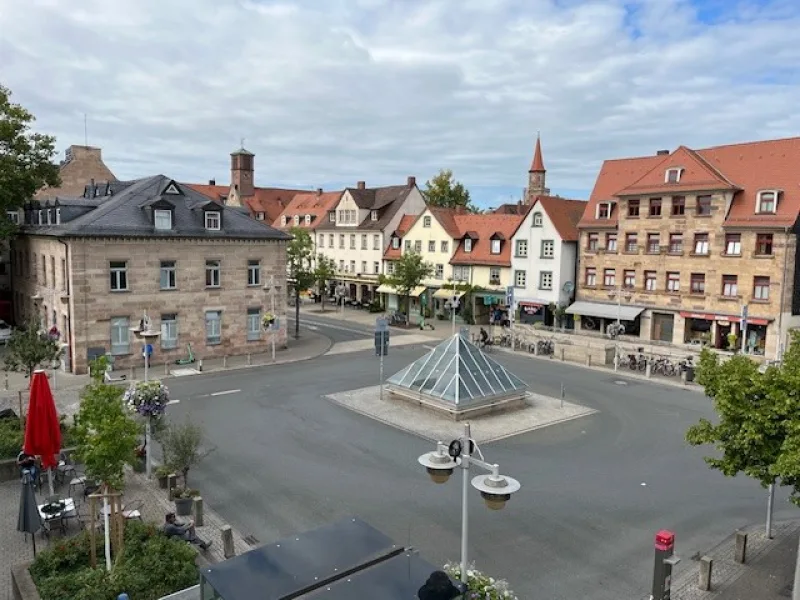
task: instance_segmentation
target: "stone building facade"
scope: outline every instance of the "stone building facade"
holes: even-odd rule
[[[620,319],[628,334],[677,345],[708,345],[720,349],[739,349],[771,359],[778,358],[786,346],[788,329],[800,326],[798,299],[797,224],[800,213],[799,175],[795,166],[800,160],[800,138],[710,148],[696,151],[684,147],[641,158],[605,162],[580,224],[580,257],[577,300],[567,311],[578,316],[579,328],[606,331]]]
[[[44,210],[53,212],[45,218],[35,202],[23,210],[23,233],[13,242],[12,259],[17,319],[37,317],[47,331],[55,326],[67,351],[66,367],[74,373],[84,373],[91,357],[106,354],[113,356],[116,368],[143,365],[142,344],[132,332],[146,313],[159,337],[153,344],[152,364],[172,363],[188,355],[188,344],[198,359],[264,352],[270,350],[273,335],[279,348],[286,345],[285,302],[281,301],[286,289],[286,243],[291,237],[251,218],[244,208],[225,207],[166,177],[158,176],[118,185],[118,191],[99,197],[66,198]],[[267,312],[276,317],[277,326],[267,331],[262,320]]]

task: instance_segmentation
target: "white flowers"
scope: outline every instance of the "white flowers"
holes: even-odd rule
[[[123,397],[123,400],[130,410],[138,413],[144,416],[157,416],[163,414],[169,399],[169,392],[167,387],[157,380],[145,382],[138,382],[127,389]]]
[[[502,579],[497,579],[485,575],[471,566],[467,571],[467,581],[468,591],[465,597],[471,600],[519,600],[511,589],[506,581]],[[460,580],[461,572],[460,565],[455,563],[448,563],[444,565],[444,569],[452,578]]]

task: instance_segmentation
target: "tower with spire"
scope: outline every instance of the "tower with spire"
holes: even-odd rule
[[[524,198],[524,204],[531,204],[532,200],[538,195],[550,195],[550,190],[546,186],[546,170],[544,166],[542,155],[540,137],[538,132],[533,160],[529,171],[528,186],[525,191]]]

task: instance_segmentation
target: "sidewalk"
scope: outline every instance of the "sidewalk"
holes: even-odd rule
[[[773,540],[767,539],[763,524],[756,524],[741,530],[748,534],[745,565],[734,561],[735,538],[733,534],[704,555],[713,559],[711,592],[698,590],[699,562],[692,562],[690,567],[673,583],[672,600],[780,600],[791,597],[798,540],[800,533],[800,519],[775,523],[773,527]],[[688,556],[683,559],[691,560]]]
[[[20,484],[17,480],[0,484],[0,537],[3,541],[0,545],[0,600],[12,600],[11,565],[33,560],[33,552],[30,537],[25,542],[25,535],[16,530],[20,493]],[[164,517],[167,512],[174,512],[174,504],[167,500],[166,491],[158,489],[156,483],[148,484],[145,475],[128,471],[123,503],[142,501],[142,519],[146,522],[153,522],[160,526],[164,521]],[[197,534],[201,539],[214,541],[211,548],[200,555],[208,562],[221,562],[224,558],[220,530],[227,523],[206,503],[204,509],[204,525],[197,528]],[[61,533],[53,533],[50,540],[39,533],[36,540],[37,552],[54,543],[58,544],[63,539]],[[239,532],[233,529],[234,547],[237,555],[252,549]],[[78,533],[79,529],[77,522],[70,522],[68,531],[70,536]],[[68,487],[64,484],[56,491],[63,496],[68,493]],[[82,495],[82,489],[78,488],[72,495]],[[43,501],[43,494],[37,494],[37,501]],[[46,486],[42,493],[47,493]]]

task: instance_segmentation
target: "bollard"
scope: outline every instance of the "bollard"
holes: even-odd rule
[[[647,378],[651,378],[652,376],[652,361],[648,359],[646,361],[646,368],[645,373]]]
[[[586,365],[589,367],[593,366],[592,365],[592,358],[591,354],[587,354],[586,359]]]
[[[251,366],[251,355],[249,352],[246,357],[246,364],[247,366]]]
[[[193,503],[194,523],[197,527],[201,527],[204,525],[203,520],[203,502],[202,497],[198,497],[193,498]]]
[[[221,536],[223,544],[223,554],[225,559],[231,558],[235,556],[235,552],[233,540],[233,533],[230,525],[226,525],[221,528]]]
[[[735,560],[737,563],[744,564],[746,560],[747,538],[749,534],[739,531],[737,531],[735,535]]]
[[[533,352],[534,356],[538,356],[539,354],[539,342],[538,340],[534,342],[533,347]]]
[[[562,408],[563,410],[564,405],[565,391],[565,387],[563,382],[562,381],[560,388],[560,408]]]
[[[701,591],[711,591],[712,577],[713,559],[707,556],[703,556],[700,560],[699,578],[698,587]]]
[[[132,381],[134,380],[134,369],[132,365],[129,370],[129,380]]]
[[[203,361],[202,359],[198,359],[198,371],[202,371],[203,369]]]
[[[9,387],[9,379],[8,372],[5,372],[5,376],[4,385],[6,391],[8,391]]]
[[[565,349],[563,348],[561,348],[560,354],[562,363],[564,360],[565,362]]]
[[[165,376],[169,375],[168,364],[168,363],[166,360],[164,363],[164,374]]]
[[[167,493],[169,502],[174,500],[173,492],[176,486],[176,481],[177,477],[174,473],[167,476]]]
[[[227,355],[224,355],[223,358],[223,369],[227,368]]]

